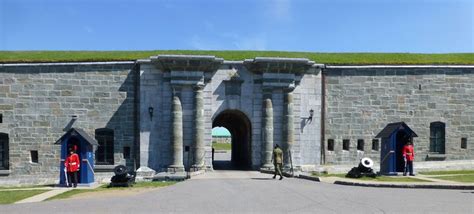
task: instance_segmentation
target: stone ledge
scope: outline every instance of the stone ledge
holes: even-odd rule
[[[431,161],[429,160],[436,161],[442,161],[446,159],[447,155],[445,154],[427,154],[426,159],[426,160]]]
[[[11,170],[0,170],[0,176],[7,176],[11,174]]]
[[[385,184],[365,183],[352,182],[344,181],[335,181],[334,184],[343,185],[355,186],[372,187],[393,188],[416,188],[437,189],[455,189],[470,190],[474,190],[474,185],[457,185],[437,184],[389,184],[383,183]]]

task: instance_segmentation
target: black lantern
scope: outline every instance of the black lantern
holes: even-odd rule
[[[312,109],[310,109],[309,114],[310,114],[308,120],[311,121],[312,121],[313,116],[314,114],[314,110]]]
[[[150,106],[148,109],[148,110],[150,117],[150,121],[152,121],[154,108]]]

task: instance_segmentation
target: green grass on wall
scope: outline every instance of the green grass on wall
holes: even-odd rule
[[[306,52],[261,51],[212,51],[190,50],[156,50],[154,51],[0,51],[0,63],[21,63],[44,62],[87,62],[110,61],[130,61],[149,58],[150,56],[162,54],[177,54],[200,55],[212,55],[223,58],[226,60],[238,60],[251,59],[257,57],[278,57],[301,58],[307,58],[316,62],[331,65],[371,65],[376,64],[399,65],[403,64],[410,65],[443,64],[474,65],[474,53],[427,54],[405,53],[328,53]]]

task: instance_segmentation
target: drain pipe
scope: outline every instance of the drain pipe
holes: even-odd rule
[[[133,115],[134,125],[134,143],[133,147],[134,159],[133,158],[134,171],[136,171],[140,166],[140,144],[139,135],[140,137],[139,121],[140,95],[139,97],[140,91],[140,65],[136,60],[132,68],[132,72],[135,76],[134,81],[134,108],[133,112],[134,116]]]
[[[321,158],[320,162],[322,166],[322,164],[326,164],[325,147],[325,126],[326,98],[326,80],[325,76],[326,70],[325,71],[326,65],[321,66],[321,126],[320,124],[321,130],[321,135],[320,133],[321,139],[320,148],[321,154]]]

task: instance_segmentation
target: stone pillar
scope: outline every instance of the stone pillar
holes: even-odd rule
[[[271,93],[265,93],[264,95],[263,106],[263,137],[262,160],[262,168],[271,168],[274,166],[271,162],[272,158],[273,144],[273,109],[272,104]]]
[[[293,103],[293,95],[292,91],[286,91],[284,95],[284,109],[285,117],[284,115],[283,133],[284,139],[282,147],[283,147],[285,165],[284,168],[291,168],[289,152],[290,152],[294,143],[294,124]]]
[[[183,158],[183,130],[182,109],[181,102],[179,97],[177,93],[173,93],[172,108],[172,137],[171,141],[172,145],[172,163],[169,167],[169,171],[184,171]]]
[[[193,166],[194,170],[199,170],[203,168],[204,164],[205,147],[204,142],[204,115],[203,92],[203,85],[199,85],[194,88],[195,92],[195,97],[194,128],[194,159]]]

